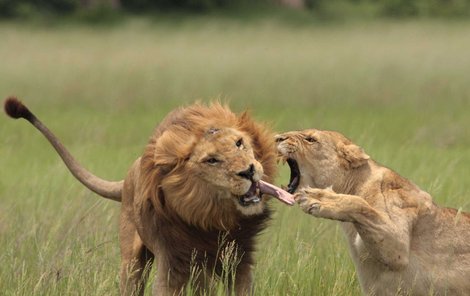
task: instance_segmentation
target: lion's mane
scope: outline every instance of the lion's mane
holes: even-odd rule
[[[220,277],[222,270],[219,253],[230,242],[236,243],[238,257],[237,276],[241,278],[250,273],[250,267],[254,262],[255,236],[265,228],[271,212],[266,204],[262,213],[246,216],[238,211],[234,202],[223,201],[215,197],[214,189],[203,181],[195,177],[195,172],[189,171],[184,165],[194,146],[210,128],[234,128],[247,134],[250,138],[255,158],[262,164],[264,173],[263,179],[272,182],[276,169],[276,153],[273,135],[264,125],[254,122],[247,112],[237,115],[218,102],[208,106],[197,104],[175,110],[159,125],[147,146],[141,160],[141,191],[147,202],[152,218],[148,219],[148,223],[152,223],[156,232],[158,248],[164,254],[167,265],[171,267],[172,279],[169,284],[175,289],[184,286],[190,276],[189,263],[215,271]]]

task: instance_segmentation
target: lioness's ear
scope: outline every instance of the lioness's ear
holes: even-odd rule
[[[348,145],[341,144],[338,148],[339,152],[343,159],[347,161],[348,166],[351,168],[357,168],[367,163],[367,160],[371,158],[366,154],[362,148],[354,144],[346,144]]]

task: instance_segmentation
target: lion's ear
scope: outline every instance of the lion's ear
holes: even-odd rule
[[[366,154],[362,148],[354,144],[341,144],[338,148],[340,154],[345,161],[346,159],[347,165],[348,163],[349,168],[357,168],[367,163],[367,161],[371,158]]]
[[[179,164],[186,159],[187,159],[190,154],[195,141],[195,136],[184,131],[165,131],[158,139],[155,145],[154,156],[154,161],[155,165],[161,168],[166,173],[170,171]]]

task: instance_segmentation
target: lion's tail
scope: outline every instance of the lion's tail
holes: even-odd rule
[[[98,194],[106,198],[117,201],[121,201],[123,185],[123,181],[112,182],[104,180],[94,175],[81,166],[61,143],[55,135],[21,102],[16,97],[9,97],[5,102],[4,108],[6,113],[11,117],[16,119],[23,118],[27,120],[39,130],[48,140],[58,153],[72,174],[83,184],[89,189]]]

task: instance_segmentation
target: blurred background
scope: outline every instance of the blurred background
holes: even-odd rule
[[[240,10],[257,10],[256,14],[260,14],[260,10],[286,8],[309,11],[308,13],[323,17],[340,16],[367,15],[375,17],[386,16],[398,17],[415,16],[428,16],[461,17],[468,16],[470,4],[469,0],[342,0],[230,0],[1,0],[0,5],[0,14],[5,17],[29,17],[42,14],[57,15],[71,15],[79,13],[91,14],[134,13],[163,12],[176,11],[180,12],[203,13],[224,12]]]
[[[190,0],[0,0],[0,97],[16,95],[61,138],[63,142],[83,165],[99,176],[110,179],[122,179],[130,165],[141,153],[154,128],[170,110],[198,100],[204,102],[219,100],[228,103],[236,113],[249,109],[255,118],[270,125],[275,132],[314,127],[340,131],[362,147],[371,157],[410,179],[432,195],[438,204],[470,212],[470,19],[470,0],[280,0],[276,1]],[[119,204],[101,199],[83,188],[68,172],[58,157],[41,135],[24,121],[14,121],[2,115],[0,123],[0,295],[112,295],[118,293],[119,257],[118,228]],[[273,200],[272,205],[276,212],[270,226],[260,237],[255,270],[255,295],[360,295],[360,290],[341,230],[336,223],[306,216],[296,207],[288,208]],[[280,164],[277,185],[288,183],[288,169]]]

